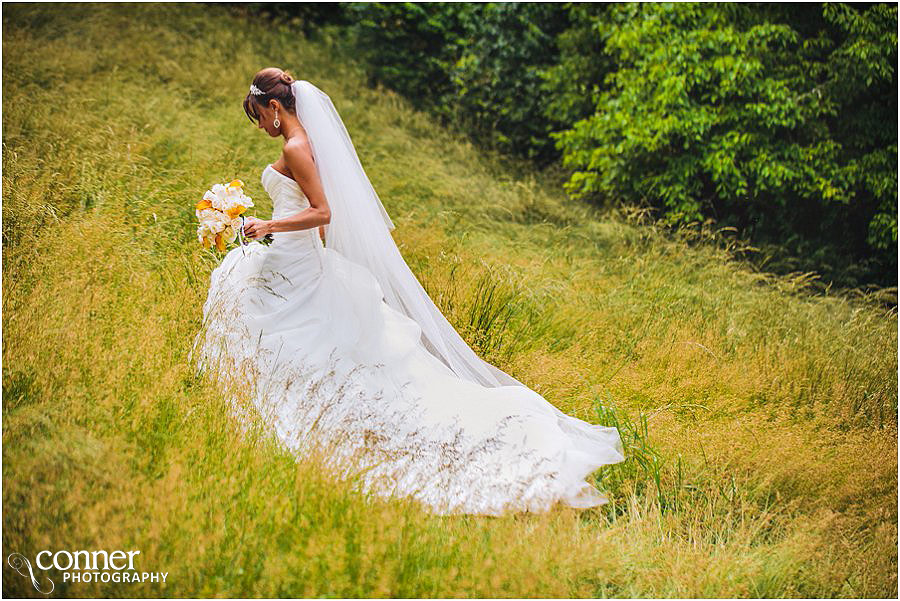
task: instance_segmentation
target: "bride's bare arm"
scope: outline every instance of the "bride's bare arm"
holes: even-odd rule
[[[267,221],[256,221],[246,226],[247,235],[252,238],[261,237],[269,233],[303,230],[318,227],[320,236],[325,232],[323,226],[330,222],[331,213],[313,159],[311,149],[306,141],[290,140],[284,145],[283,154],[288,167],[309,201],[309,207],[291,216]]]

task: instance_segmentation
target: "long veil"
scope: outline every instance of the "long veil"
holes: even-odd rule
[[[390,233],[394,226],[364,171],[348,133],[329,96],[307,80],[297,80],[292,85],[296,113],[307,134],[332,217],[326,228],[326,247],[337,251],[346,258],[367,268],[379,282],[387,304],[417,322],[420,327],[425,348],[443,362],[459,377],[484,386],[525,385],[496,367],[478,357],[438,309],[407,265]]]

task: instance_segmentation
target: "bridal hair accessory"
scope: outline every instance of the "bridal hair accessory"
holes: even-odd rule
[[[243,193],[243,183],[240,179],[236,179],[227,184],[214,184],[211,189],[206,191],[202,200],[195,204],[195,214],[199,220],[197,234],[198,240],[206,249],[214,245],[220,251],[225,252],[227,243],[233,242],[240,232],[241,238],[241,247],[245,246],[243,231],[244,218],[243,214],[250,207],[254,206],[251,198]],[[271,243],[272,235],[267,235],[260,243],[267,244]]]
[[[265,93],[256,86],[255,87],[255,83],[250,85],[250,90],[251,94],[256,95],[264,95]]]
[[[486,387],[525,385],[496,367],[478,357],[438,309],[404,260],[390,233],[394,226],[364,171],[346,128],[328,95],[307,80],[297,80],[291,84],[297,117],[306,131],[317,169],[332,216],[325,230],[325,252],[336,251],[351,261],[368,269],[379,283],[385,303],[418,324],[424,347],[459,377]]]

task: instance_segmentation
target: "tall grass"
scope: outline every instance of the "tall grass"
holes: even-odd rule
[[[140,570],[169,572],[166,584],[65,584],[51,571],[60,596],[555,597],[629,596],[884,597],[897,595],[897,313],[865,298],[809,293],[807,275],[777,278],[742,267],[722,245],[685,234],[670,236],[632,214],[600,213],[568,200],[538,175],[514,175],[387,91],[366,89],[360,70],[328,45],[306,41],[290,30],[241,19],[218,5],[68,4],[65,11],[45,5],[11,4],[3,10],[3,452],[4,556],[48,549],[140,549]],[[412,502],[367,497],[329,474],[313,454],[297,461],[263,431],[246,432],[210,379],[196,376],[187,358],[217,255],[200,249],[194,237],[193,202],[212,182],[240,176],[263,217],[272,207],[255,175],[279,154],[280,144],[254,129],[239,106],[254,71],[279,65],[327,90],[346,122],[369,175],[397,225],[395,238],[408,262],[447,317],[481,354],[572,415],[621,428],[628,460],[594,475],[612,500],[600,509],[502,517],[433,517]],[[4,595],[39,596],[28,581],[4,564]]]

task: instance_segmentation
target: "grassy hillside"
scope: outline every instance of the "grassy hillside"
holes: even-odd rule
[[[166,584],[65,584],[56,575],[54,596],[549,597],[641,596],[892,597],[897,595],[897,315],[868,300],[809,295],[802,278],[774,278],[744,269],[713,243],[669,238],[632,216],[595,214],[534,176],[516,177],[388,92],[367,89],[359,70],[323,45],[232,16],[222,6],[69,4],[64,11],[47,5],[9,4],[3,9],[3,552],[33,556],[42,549],[140,549],[139,570],[169,572]],[[621,427],[628,460],[595,475],[613,501],[599,510],[504,517],[434,517],[412,503],[364,499],[320,470],[313,459],[297,463],[264,436],[244,435],[209,381],[195,377],[187,358],[217,254],[198,248],[192,204],[211,183],[241,176],[263,217],[272,209],[258,179],[262,168],[279,156],[280,144],[249,123],[239,106],[254,71],[273,64],[311,81],[330,95],[349,128],[369,176],[397,226],[394,239],[437,304],[480,353],[574,416]],[[4,596],[39,596],[29,582],[4,563]]]

